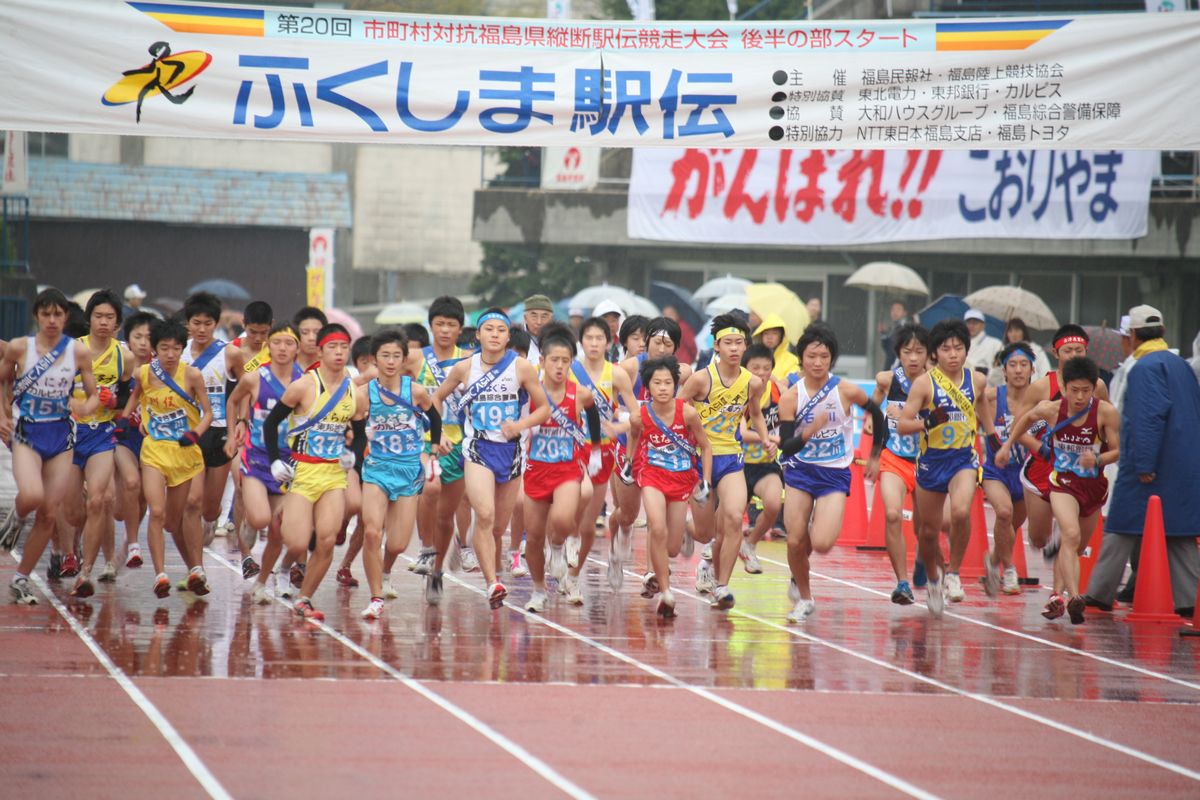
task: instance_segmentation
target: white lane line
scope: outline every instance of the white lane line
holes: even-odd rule
[[[451,715],[507,752],[534,772],[568,796],[585,800],[594,800],[594,796],[570,780],[520,745],[502,734],[481,720],[413,678],[396,669],[325,623],[305,622],[314,626],[352,652]],[[206,547],[205,552],[240,577],[241,569],[228,561],[218,553]],[[293,613],[292,606],[276,596],[275,601]]]
[[[81,623],[75,618],[38,575],[31,574],[30,579],[70,627],[89,649],[113,679],[146,716],[172,748],[186,767],[213,800],[233,800],[231,796],[207,767],[197,754],[153,703],[110,658]],[[10,555],[19,563],[20,553],[14,549]]]
[[[1200,683],[1196,683],[1125,662],[1066,645],[1031,634],[998,625],[947,610],[945,616],[983,627],[1087,658],[1112,666],[1195,690],[1200,690]],[[863,592],[890,599],[890,594],[849,580],[813,571],[811,576],[857,589]],[[760,560],[788,569],[787,563],[760,556]],[[925,604],[918,602],[914,604],[925,609]]]
[[[820,740],[703,688],[687,682],[550,619],[527,611],[519,605],[506,601],[504,605],[531,620],[576,639],[613,658],[628,664],[677,688],[687,691],[804,745],[909,796],[926,800],[935,800],[938,796],[912,784],[899,777]],[[444,579],[463,587],[476,594],[486,597],[486,591],[470,584],[451,574],[445,574]],[[405,560],[414,560],[405,555]]]
[[[1196,781],[1200,782],[1200,773],[1153,755],[1009,704],[991,697],[966,690],[893,664],[805,632],[802,628],[782,625],[735,608],[728,612],[807,641],[815,643],[957,695],[962,696],[1055,729],[1092,743],[1137,759]],[[693,599],[711,608],[708,600],[685,590],[673,587],[673,593]],[[627,574],[639,579],[637,574],[628,570],[622,570]],[[588,559],[600,565],[605,563],[594,557]]]

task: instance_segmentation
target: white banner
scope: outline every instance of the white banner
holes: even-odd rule
[[[27,145],[27,137],[25,132],[8,130],[4,131],[5,141],[2,169],[0,173],[0,195],[18,195],[25,194],[28,190]]]
[[[1200,149],[1200,82],[1190,80],[1200,48],[1200,13],[1062,16],[1015,19],[782,22],[628,22],[411,16],[370,12],[161,2],[4,0],[0,14],[0,129],[168,136],[539,146],[861,147],[878,149],[1105,148]]]
[[[627,230],[630,238],[711,243],[835,245],[894,241],[989,237],[1127,239],[1146,235],[1151,180],[1158,165],[1158,151],[894,151],[637,149],[634,155],[629,193]]]

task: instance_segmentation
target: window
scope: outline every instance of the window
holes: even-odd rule
[[[1118,326],[1121,313],[1118,300],[1120,278],[1116,276],[1079,275],[1079,312],[1077,321],[1081,324],[1114,327]]]
[[[68,154],[68,134],[35,132],[31,132],[26,135],[28,157],[53,158],[66,158]],[[0,156],[4,153],[6,137],[0,134]]]

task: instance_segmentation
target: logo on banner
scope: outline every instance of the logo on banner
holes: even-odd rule
[[[147,50],[153,59],[148,64],[122,72],[123,78],[111,86],[104,94],[101,101],[104,105],[115,106],[136,102],[135,120],[140,123],[143,103],[149,97],[161,95],[175,105],[181,105],[189,99],[196,87],[192,86],[180,94],[173,94],[172,90],[198,76],[212,61],[212,55],[204,51],[194,50],[173,54],[167,42],[154,42]]]

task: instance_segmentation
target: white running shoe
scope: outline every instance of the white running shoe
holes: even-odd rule
[[[705,545],[701,553],[701,558],[702,560],[711,562],[712,560],[713,547],[712,542]]]
[[[30,587],[29,579],[25,577],[14,577],[10,583],[10,589],[13,599],[16,604],[27,605],[37,605],[37,599]]]
[[[511,574],[515,577],[523,577],[529,575],[529,570],[522,553],[518,550],[513,552],[511,556],[512,561],[511,566]]]
[[[544,613],[547,600],[547,595],[545,591],[539,590],[535,590],[526,604],[525,609],[530,612],[540,614]]]
[[[561,582],[567,573],[567,565],[563,546],[552,546],[550,549],[550,555],[546,571],[548,576],[556,580]]]
[[[117,573],[115,564],[107,561],[104,568],[98,577],[98,581],[104,583],[112,583],[116,581]]]
[[[789,579],[788,594],[789,601],[794,604],[799,602],[801,598],[799,590],[794,578]]]
[[[464,572],[478,572],[480,569],[479,561],[472,547],[462,547],[460,557],[461,565]]]
[[[675,618],[675,600],[672,592],[669,590],[659,594],[656,610],[657,615],[665,619]]]
[[[614,546],[620,557],[622,563],[630,561],[632,557],[633,549],[633,535],[632,530],[624,529],[618,531],[617,535],[614,542]]]
[[[385,606],[384,601],[380,598],[373,598],[369,604],[361,613],[362,618],[366,620],[377,620],[385,614]]]
[[[743,540],[739,552],[739,554],[744,563],[744,571],[750,574],[762,574],[763,570],[757,556],[755,547],[747,540]]]
[[[965,595],[959,574],[947,572],[945,576],[945,598],[950,601],[955,603],[964,601]]]
[[[642,585],[641,596],[647,599],[651,599],[660,592],[660,586],[658,582],[656,574],[652,571],[648,571],[643,576],[641,580]]]
[[[127,548],[127,559],[125,564],[127,568],[138,568],[143,565],[143,561],[140,549],[140,545],[136,542],[131,542]]]
[[[611,551],[609,555],[606,571],[606,576],[611,589],[614,591],[619,591],[623,584],[624,576],[623,566],[619,557],[615,551]]]
[[[256,582],[251,593],[251,602],[258,605],[268,605],[271,601],[271,596],[265,584]]]
[[[422,547],[412,570],[415,574],[422,575],[426,575],[431,571],[436,555],[436,550],[430,548]],[[447,559],[453,563],[462,563],[457,561],[458,553],[456,542],[452,541],[450,547],[450,552]]]
[[[712,591],[712,605],[719,610],[727,610],[733,608],[735,604],[735,599],[733,594],[726,585],[719,585]]]
[[[815,611],[815,600],[801,598],[796,603],[793,609],[787,616],[788,623],[801,623],[808,619]]]
[[[298,591],[291,585],[289,572],[282,570],[276,576],[276,591],[279,597],[286,599],[290,599]]]
[[[711,562],[707,560],[702,560],[699,565],[696,572],[696,580],[695,587],[697,592],[704,593],[711,593],[716,587],[716,581]]]
[[[1018,575],[1015,567],[1010,565],[1004,569],[1001,584],[1001,591],[1007,595],[1018,595],[1022,593]]]
[[[383,574],[383,580],[382,593],[384,598],[389,600],[398,598],[398,593],[392,584],[390,578],[390,574]]]
[[[945,597],[942,579],[940,577],[935,580],[931,576],[927,584],[926,599],[928,609],[931,615],[938,618],[942,617],[944,613]]]
[[[235,527],[232,521],[227,521],[218,525],[217,525],[214,532],[215,536],[222,537],[226,537],[234,532]]]
[[[462,553],[462,547],[456,537],[452,537],[444,563],[447,569],[453,572],[461,570],[463,566]],[[427,558],[426,553],[426,549],[422,548],[421,554],[418,561],[426,561],[423,566],[420,562],[414,571],[418,574],[426,576],[431,568],[432,558]]]
[[[994,597],[998,592],[1001,584],[1001,572],[991,552],[987,552],[984,557],[984,561],[985,573],[982,579],[982,582],[985,593],[990,597]]]
[[[560,592],[564,595],[566,602],[572,605],[579,606],[583,605],[584,599],[579,587],[579,582],[578,577],[568,573],[560,585]]]
[[[581,550],[581,542],[580,537],[576,534],[569,535],[565,542],[565,557],[568,568],[577,568],[579,565],[579,558]]]
[[[443,572],[431,572],[426,578],[424,591],[426,603],[432,606],[439,606],[443,595]]]

